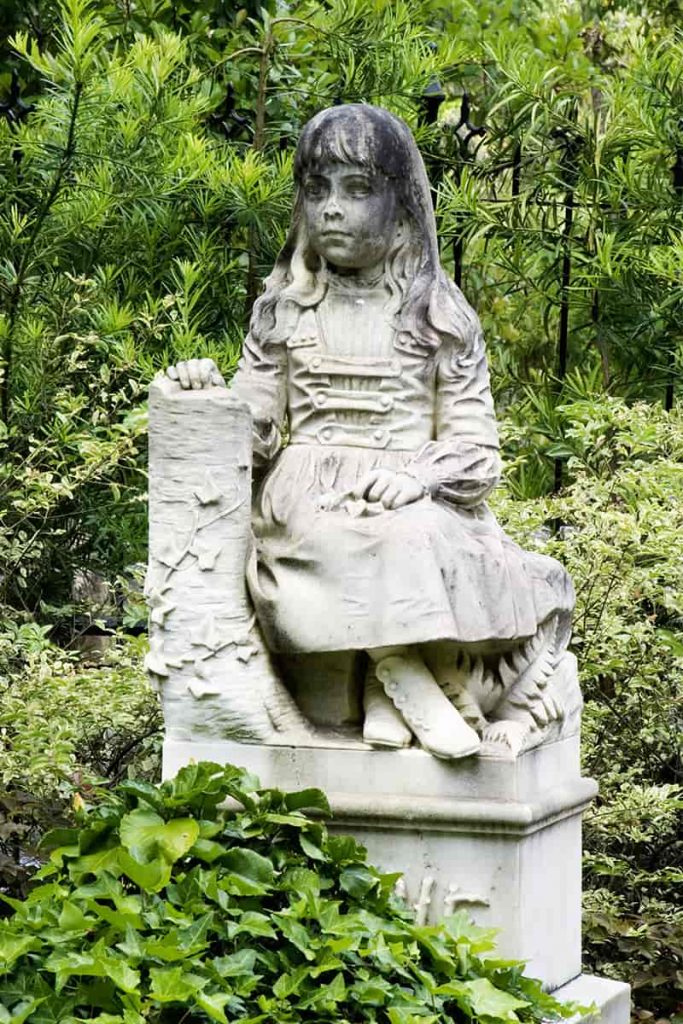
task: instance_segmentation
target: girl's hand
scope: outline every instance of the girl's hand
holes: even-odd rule
[[[380,502],[387,509],[397,509],[418,500],[424,496],[425,490],[421,483],[409,474],[382,469],[377,469],[368,473],[361,481],[353,493],[356,498],[364,498],[371,502]]]
[[[182,389],[201,389],[213,386],[225,387],[225,382],[213,359],[206,358],[182,361],[175,365],[169,367],[166,372],[170,379],[179,382]]]

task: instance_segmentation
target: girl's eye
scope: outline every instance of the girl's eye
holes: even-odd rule
[[[348,191],[351,196],[356,197],[362,197],[370,195],[372,191],[371,186],[365,182],[359,182],[357,183],[353,183],[348,186]]]
[[[312,198],[319,198],[323,196],[325,192],[325,189],[323,183],[318,181],[307,181],[304,187],[305,196]]]

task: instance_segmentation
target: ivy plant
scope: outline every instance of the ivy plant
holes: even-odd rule
[[[365,851],[353,838],[328,832],[321,819],[330,812],[324,793],[314,789],[291,793],[258,789],[258,781],[242,769],[203,762],[182,769],[175,778],[157,786],[131,779],[91,806],[77,800],[78,828],[54,830],[43,842],[50,855],[25,901],[3,897],[13,913],[0,924],[0,1022],[36,1024],[86,1019],[105,1024],[212,1021],[220,1022],[379,1021],[388,1024],[435,1024],[440,1021],[539,1022],[571,1015],[577,1008],[559,1004],[523,973],[523,964],[494,956],[493,932],[474,926],[462,912],[435,926],[419,924],[393,891],[398,876],[383,874],[366,862]]]

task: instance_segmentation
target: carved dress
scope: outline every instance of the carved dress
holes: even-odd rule
[[[316,309],[296,309],[285,342],[264,344],[251,333],[231,388],[250,406],[254,419],[254,460],[272,464],[256,495],[253,521],[254,545],[246,578],[269,649],[279,652],[342,651],[441,641],[475,644],[484,651],[488,641],[518,641],[530,638],[550,615],[569,613],[573,605],[572,585],[564,569],[550,557],[524,551],[504,535],[484,500],[499,478],[498,440],[481,332],[474,312],[467,306],[468,338],[445,338],[432,354],[402,343],[386,310],[388,295],[382,284],[360,289],[331,274],[325,296]],[[353,500],[352,490],[375,467],[407,471],[421,482],[427,492],[422,499],[396,510]],[[287,445],[279,452],[287,421],[290,433]]]

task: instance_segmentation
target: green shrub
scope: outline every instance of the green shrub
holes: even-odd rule
[[[447,1020],[541,1021],[572,1013],[543,993],[540,984],[523,976],[521,964],[495,959],[491,932],[472,925],[461,912],[441,926],[418,926],[393,893],[397,875],[383,875],[365,862],[365,850],[350,837],[330,835],[318,818],[330,811],[324,796],[318,789],[286,794],[276,790],[257,791],[258,781],[238,768],[203,763],[180,770],[176,778],[157,787],[136,781],[125,782],[93,807],[82,806],[78,828],[54,832],[44,842],[53,852],[26,901],[9,900],[15,913],[0,925],[0,1000],[7,1022],[91,1019],[106,1024],[188,1021],[374,1021],[392,1024],[431,1024]]]
[[[572,574],[577,592],[573,645],[577,655],[585,704],[583,719],[583,771],[599,779],[600,795],[585,817],[585,965],[596,972],[620,978],[634,985],[637,1005],[656,1014],[674,1014],[683,988],[683,912],[680,906],[680,885],[683,880],[683,844],[680,825],[683,802],[683,590],[683,410],[665,412],[644,404],[630,406],[621,399],[593,396],[567,403],[557,410],[571,485],[557,497],[521,501],[519,493],[526,466],[537,462],[543,441],[533,435],[539,425],[508,430],[510,489],[497,495],[496,509],[509,532],[525,546],[534,546],[560,559]]]
[[[87,791],[101,782],[111,784],[132,774],[141,779],[159,777],[161,717],[157,696],[150,689],[141,666],[144,641],[118,640],[99,664],[87,666],[49,642],[45,635],[49,627],[7,621],[0,633],[0,891],[20,895],[38,863],[36,846],[44,832],[72,820],[71,800],[76,789]]]

